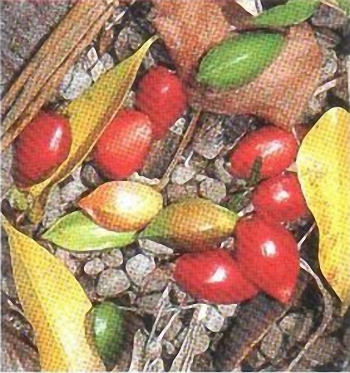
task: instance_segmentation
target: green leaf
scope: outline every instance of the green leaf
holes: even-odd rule
[[[261,179],[261,173],[262,161],[262,157],[257,157],[252,167],[250,175],[246,182],[246,184],[248,187],[252,187],[256,185]]]
[[[77,211],[60,218],[43,236],[43,238],[50,241],[63,248],[69,251],[93,251],[125,246],[135,241],[136,237],[136,232],[118,232],[110,231],[99,226],[87,217],[81,211]]]
[[[290,0],[284,5],[277,6],[260,14],[260,15],[252,19],[251,22],[254,26],[265,27],[273,26],[274,27],[284,27],[293,25],[298,24],[306,20],[313,15],[319,4],[321,0]]]
[[[181,250],[182,249],[187,251],[198,250],[202,250],[210,246],[218,243],[229,236],[232,232],[237,219],[237,215],[225,208],[215,204],[208,200],[196,197],[186,199],[178,203],[173,204],[160,211],[156,217],[146,229],[141,233],[139,237],[168,242],[172,245]]]
[[[218,88],[237,88],[252,81],[263,72],[265,68],[271,64],[281,51],[284,44],[284,37],[276,33],[262,33],[257,32],[253,33],[245,33],[227,40],[210,51],[203,59],[200,65],[196,79],[201,83],[209,85]]]
[[[347,16],[350,16],[350,0],[337,0],[338,5],[340,9],[344,11]]]
[[[233,194],[230,200],[227,204],[227,208],[231,211],[238,213],[249,204],[249,198],[247,198],[247,191],[243,190],[245,191],[240,191]]]

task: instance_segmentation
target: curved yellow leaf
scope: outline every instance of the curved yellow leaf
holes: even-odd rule
[[[63,114],[69,117],[70,124],[72,135],[72,143],[69,156],[49,179],[30,188],[31,195],[36,199],[31,216],[31,219],[35,222],[39,222],[42,217],[43,208],[45,205],[49,189],[55,184],[63,180],[79,166],[90,152],[105,128],[116,115],[133,83],[140,65],[148,50],[157,37],[156,35],[147,41],[136,53],[105,74],[90,88],[86,92],[70,103]]]
[[[306,201],[315,218],[320,232],[319,255],[320,268],[323,274],[343,303],[345,310],[350,304],[350,200],[349,192],[350,188],[350,114],[342,108],[333,108],[326,112],[305,137],[300,148],[297,158],[298,175]]]
[[[78,282],[65,266],[47,251],[32,239],[16,230],[4,217],[3,224],[9,238],[12,267],[18,295],[26,317],[31,324],[35,332],[36,343],[39,350],[41,369],[45,371],[105,371],[104,367],[93,347],[89,345],[85,331],[85,316],[92,306],[86,295]]]

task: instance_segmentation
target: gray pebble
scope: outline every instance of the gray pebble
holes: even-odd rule
[[[82,167],[80,175],[82,183],[87,187],[90,188],[95,188],[99,186],[103,183],[103,179],[101,177],[95,169],[90,163],[85,163]]]
[[[176,167],[171,176],[171,182],[175,184],[182,185],[186,183],[191,180],[198,171],[194,167],[186,166],[181,164]]]
[[[225,167],[225,159],[220,157],[221,158],[217,158],[214,163],[214,173],[216,178],[221,181],[225,183],[225,184],[229,184],[234,181],[234,177],[229,173]]]
[[[104,263],[99,258],[95,258],[85,264],[84,268],[84,272],[89,275],[91,276],[95,276],[97,275],[104,270]]]
[[[72,68],[67,74],[64,78],[59,88],[59,92],[62,97],[67,100],[72,100],[80,96],[92,83],[92,79],[88,73],[78,64]]]
[[[120,266],[123,262],[123,255],[120,249],[113,249],[109,252],[103,253],[101,257],[103,263],[108,267],[110,267],[115,268]]]
[[[220,203],[226,196],[226,187],[224,183],[224,182],[217,180],[209,178],[208,178],[201,182],[199,190],[199,194],[203,197],[211,200],[215,203]]]
[[[117,295],[128,289],[130,286],[130,282],[125,273],[121,270],[111,268],[103,271],[100,276],[98,281],[97,288],[97,293],[104,297],[112,297]]]
[[[269,357],[271,359],[275,359],[278,355],[281,350],[281,348],[283,340],[283,335],[281,330],[278,326],[274,324],[270,329],[267,334],[262,341],[261,346],[261,350],[265,356]]]
[[[151,253],[156,256],[163,256],[172,255],[174,250],[162,244],[153,241],[148,239],[141,239],[139,240],[138,240],[140,247],[146,251]]]
[[[196,183],[188,183],[184,185],[172,184],[168,184],[166,191],[169,203],[172,203],[180,201],[182,199],[187,198],[194,197],[198,196],[198,187]]]

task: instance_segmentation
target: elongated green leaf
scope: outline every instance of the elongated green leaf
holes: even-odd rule
[[[177,248],[192,251],[206,250],[218,243],[232,233],[237,218],[236,214],[208,200],[200,198],[189,198],[177,203],[173,204],[160,211],[151,224],[140,234],[140,238],[146,238],[163,241],[163,240],[175,245]]]
[[[313,15],[319,4],[321,0],[290,0],[284,5],[277,6],[260,14],[260,15],[256,17],[251,19],[251,23],[255,26],[266,27],[270,26],[277,27],[284,27],[301,23]]]
[[[43,236],[44,239],[48,240],[69,251],[90,251],[101,250],[116,247],[123,247],[135,241],[136,237],[136,232],[116,232],[110,231],[99,226],[81,212],[77,211],[63,217],[54,224]]]
[[[65,266],[50,253],[31,238],[16,230],[3,216],[2,223],[9,239],[11,261],[16,288],[25,316],[32,326],[35,334],[35,341],[39,352],[41,369],[48,372],[58,371],[63,372],[87,372],[106,371],[97,354],[96,348],[91,344],[85,329],[85,318],[92,306],[80,284]]]
[[[278,34],[258,33],[245,33],[225,41],[221,44],[210,51],[203,59],[200,65],[196,79],[200,82],[218,88],[237,88],[252,81],[263,72],[265,68],[271,64],[281,51],[284,44],[284,37]]]
[[[80,165],[90,152],[105,128],[115,116],[122,105],[127,94],[134,81],[140,65],[146,53],[157,37],[155,36],[150,39],[133,55],[105,74],[90,88],[86,92],[71,103],[63,113],[70,118],[69,119],[72,135],[72,144],[68,157],[56,171],[53,175],[43,182],[30,188],[30,193],[36,200],[31,215],[31,219],[35,222],[39,222],[43,214],[43,209],[46,203],[48,192],[53,185],[63,180]]]
[[[337,5],[338,3],[339,8],[343,10],[347,16],[350,16],[350,0],[337,0]]]

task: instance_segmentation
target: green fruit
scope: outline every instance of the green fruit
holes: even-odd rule
[[[123,315],[121,310],[112,302],[103,302],[93,308],[91,318],[93,337],[99,354],[105,365],[113,367],[116,363],[117,358],[124,338],[123,321]]]
[[[284,37],[276,33],[245,33],[227,40],[210,51],[203,59],[200,65],[196,80],[202,83],[218,88],[237,88],[252,81],[263,72],[265,68],[271,64],[281,51],[284,43]]]

